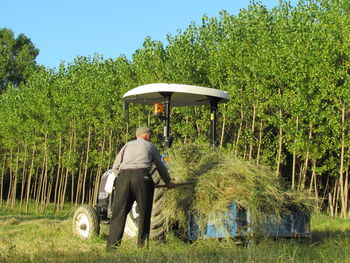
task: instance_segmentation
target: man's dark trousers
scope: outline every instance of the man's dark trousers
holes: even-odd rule
[[[142,247],[150,232],[150,225],[154,191],[154,183],[149,174],[148,169],[127,169],[125,170],[121,170],[117,179],[116,180],[116,185],[114,195],[112,215],[109,228],[109,234],[107,244],[107,248],[118,246],[122,239],[127,216],[131,209],[134,201],[136,200],[140,214],[138,236],[138,246]]]

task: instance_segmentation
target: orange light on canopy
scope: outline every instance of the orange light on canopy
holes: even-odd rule
[[[163,104],[161,103],[155,103],[153,106],[153,115],[154,115],[158,116],[163,114]]]

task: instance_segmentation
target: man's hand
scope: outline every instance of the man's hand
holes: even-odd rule
[[[170,181],[170,182],[166,184],[166,187],[169,189],[175,188],[176,186],[176,184]]]

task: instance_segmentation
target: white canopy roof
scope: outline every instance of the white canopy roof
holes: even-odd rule
[[[140,104],[151,104],[163,102],[164,99],[161,93],[172,93],[170,105],[175,106],[181,106],[204,105],[209,105],[210,103],[208,97],[212,97],[217,99],[219,103],[225,103],[229,101],[229,97],[227,92],[220,90],[216,89],[197,86],[181,84],[155,83],[137,87],[127,92],[123,96],[123,101],[130,102]]]

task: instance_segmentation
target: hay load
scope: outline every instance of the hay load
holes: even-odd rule
[[[234,203],[240,208],[246,209],[250,214],[256,224],[258,224],[260,215],[273,212],[277,213],[289,205],[299,205],[306,209],[310,209],[313,203],[310,200],[309,195],[299,192],[296,194],[284,191],[283,185],[279,180],[267,167],[254,165],[250,162],[238,159],[231,151],[224,152],[220,151],[200,145],[187,145],[179,147],[175,147],[169,150],[170,159],[168,163],[170,172],[177,182],[193,181],[194,184],[172,190],[165,193],[165,206],[163,210],[163,214],[169,226],[174,223],[186,230],[189,213],[200,215],[199,218],[206,218],[211,217],[216,213],[225,213],[230,205]],[[199,227],[204,227],[204,221],[199,221]]]

